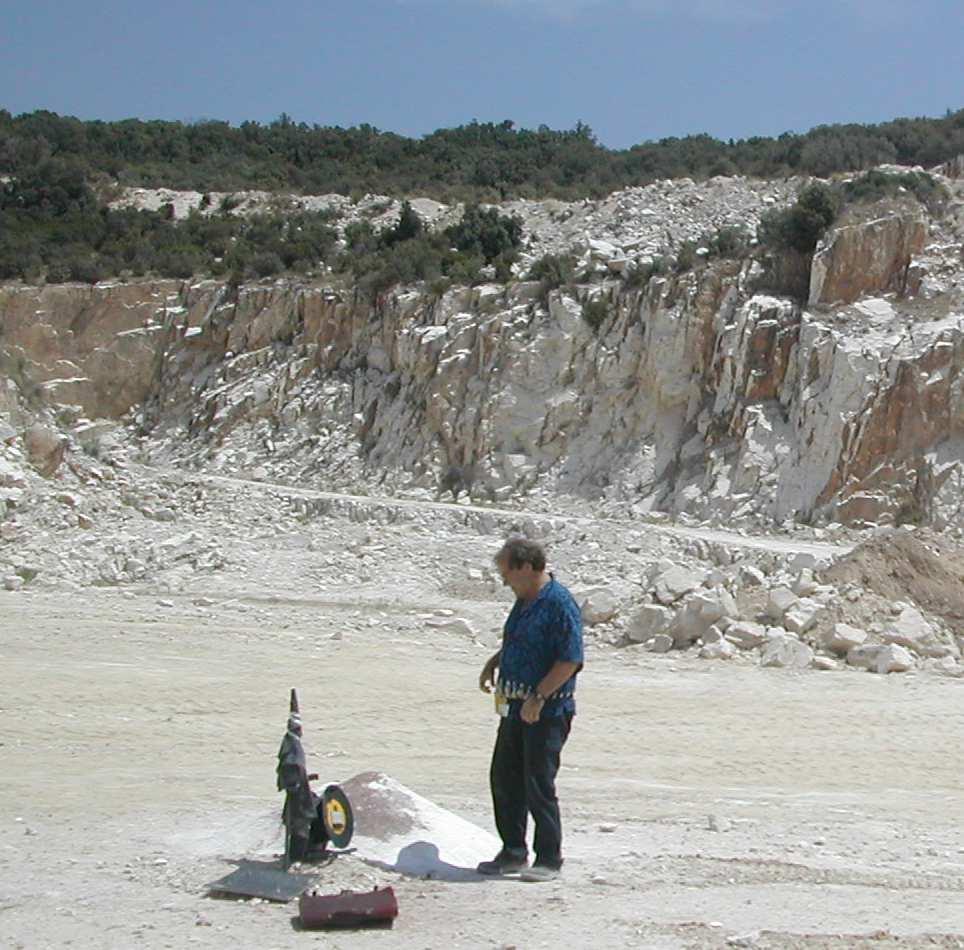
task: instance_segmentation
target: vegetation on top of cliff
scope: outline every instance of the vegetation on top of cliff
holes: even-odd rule
[[[247,121],[236,127],[220,120],[191,123],[131,120],[113,122],[87,121],[43,111],[15,116],[0,109],[0,174],[23,176],[49,158],[72,159],[90,180],[98,176],[127,186],[166,187],[204,192],[257,189],[279,192],[408,195],[423,195],[446,201],[496,201],[511,197],[539,198],[601,196],[619,188],[669,178],[741,174],[759,177],[806,175],[825,177],[837,172],[859,171],[887,163],[932,166],[964,152],[964,108],[940,118],[902,118],[880,124],[819,126],[806,133],[723,141],[704,134],[645,142],[623,150],[610,150],[599,144],[589,127],[579,122],[572,130],[516,128],[513,122],[467,124],[413,140],[366,125],[347,129],[297,123],[284,114],[269,125]]]
[[[95,281],[111,277],[154,275],[183,278],[201,274],[238,280],[286,274],[310,275],[323,263],[350,277],[366,293],[373,296],[397,284],[425,281],[438,288],[441,281],[473,283],[481,279],[509,280],[522,236],[522,222],[469,202],[459,223],[439,233],[429,233],[407,201],[396,224],[377,234],[368,221],[356,221],[345,227],[345,250],[339,251],[329,212],[293,211],[279,202],[273,211],[250,216],[232,215],[229,198],[214,213],[192,212],[185,221],[176,222],[171,205],[156,211],[108,208],[99,201],[83,161],[69,156],[43,159],[0,181],[0,279],[19,278],[29,282]],[[763,220],[758,236],[765,247],[806,258],[845,204],[907,194],[935,209],[942,202],[943,189],[924,172],[890,173],[873,170],[844,183],[811,183],[791,207],[770,212]],[[749,251],[749,235],[735,228],[726,228],[678,247],[672,267],[679,273],[711,258],[741,256]],[[529,278],[541,281],[544,292],[579,278],[566,255],[549,255],[534,264]],[[805,260],[794,262],[791,293],[801,294]],[[592,142],[585,128],[579,131],[584,142]],[[210,197],[201,207],[210,212]],[[787,282],[775,281],[776,291]]]
[[[476,205],[467,206],[460,222],[440,232],[430,233],[423,226],[417,214],[407,201],[403,203],[398,224],[377,234],[369,222],[354,222],[345,229],[346,249],[332,261],[336,272],[349,274],[360,293],[372,298],[396,285],[424,281],[437,289],[444,289],[442,282],[475,283],[486,277],[504,282],[511,280],[511,265],[516,259],[522,236],[522,223],[516,218],[502,215],[495,209],[483,209]]]
[[[489,209],[468,205],[460,223],[439,233],[429,233],[410,204],[404,201],[398,223],[376,234],[369,221],[356,221],[345,227],[345,249],[339,250],[328,212],[294,212],[285,208],[247,217],[229,214],[224,205],[212,215],[194,211],[184,220],[176,223],[170,205],[154,211],[101,207],[76,164],[50,159],[30,172],[0,185],[0,279],[19,278],[29,282],[97,281],[109,277],[155,275],[180,279],[202,274],[238,281],[287,273],[310,274],[323,263],[350,276],[363,292],[374,295],[396,284],[443,278],[470,284],[486,276],[508,281],[522,236],[522,222]]]
[[[805,254],[813,253],[821,236],[837,217],[841,207],[841,199],[838,191],[832,187],[822,183],[815,183],[808,186],[802,191],[793,205],[785,209],[774,210],[763,217],[759,230],[759,237],[762,243],[778,248],[786,248]]]
[[[19,277],[29,282],[96,281],[110,277],[155,274],[166,277],[186,278],[196,274],[241,278],[270,276],[285,271],[304,273],[332,255],[337,235],[324,213],[276,213],[243,217],[222,213],[207,215],[194,212],[185,221],[175,222],[169,206],[156,211],[115,210],[101,205],[85,181],[82,168],[70,161],[51,159],[0,186],[0,280]]]
[[[920,172],[895,173],[874,169],[842,182],[815,182],[802,189],[794,204],[787,208],[776,209],[763,216],[758,231],[758,240],[770,253],[764,285],[772,291],[802,298],[808,297],[811,259],[820,239],[848,206],[879,201],[888,198],[910,197],[934,212],[938,212],[947,197],[946,189],[930,175]]]
[[[763,216],[758,235],[762,243],[779,248],[789,248],[805,254],[812,253],[824,232],[832,225],[847,206],[909,195],[933,212],[938,211],[947,196],[946,189],[930,175],[920,172],[895,173],[874,169],[840,183],[815,182],[803,189],[794,204],[788,208],[774,210]]]

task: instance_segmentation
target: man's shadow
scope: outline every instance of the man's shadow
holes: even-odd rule
[[[459,883],[477,883],[486,879],[475,868],[461,867],[442,860],[437,845],[428,841],[415,841],[400,849],[394,865],[384,861],[366,860],[370,865],[409,876]]]

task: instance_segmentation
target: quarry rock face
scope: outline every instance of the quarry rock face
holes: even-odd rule
[[[280,282],[231,288],[212,281],[0,289],[5,352],[13,385],[90,418],[135,418],[168,458],[203,456],[216,465],[243,436],[245,465],[254,472],[283,447],[293,479],[331,470],[335,462],[376,471],[396,490],[433,489],[499,502],[536,488],[608,498],[637,510],[712,519],[893,524],[908,520],[959,524],[964,451],[964,302],[954,288],[962,266],[963,202],[945,220],[930,219],[922,206],[887,208],[831,230],[814,256],[809,305],[758,290],[756,261],[716,259],[684,273],[658,273],[639,285],[617,277],[654,252],[656,207],[666,232],[681,237],[739,214],[757,218],[785,196],[735,178],[729,206],[726,179],[626,190],[598,203],[523,203],[530,250],[573,248],[589,267],[604,264],[596,281],[546,292],[529,281],[451,289],[441,295],[401,287],[368,301],[350,288]],[[587,301],[603,302],[608,315],[597,329],[582,317]],[[921,299],[909,294],[906,278],[912,265],[921,275]]]
[[[812,266],[809,305],[852,303],[862,297],[889,292],[902,293],[905,287],[911,260],[922,251],[927,241],[928,230],[926,218],[919,212],[893,212],[870,221],[831,228],[814,255]]]
[[[0,311],[3,327],[2,347],[10,367],[8,375],[53,405],[76,405],[88,417],[116,418],[145,399],[152,389],[155,364],[167,342],[167,335],[181,311],[183,301],[178,282],[165,281],[130,284],[104,284],[93,287],[74,285],[52,285],[41,288],[0,287]]]

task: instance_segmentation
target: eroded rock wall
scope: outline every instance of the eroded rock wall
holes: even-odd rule
[[[370,304],[350,290],[288,284],[234,288],[211,282],[189,285],[174,282],[0,290],[7,383],[50,405],[72,406],[77,415],[135,418],[162,457],[333,487],[363,477],[397,490],[444,487],[502,501],[530,488],[602,495],[642,511],[663,510],[709,520],[789,519],[885,523],[905,520],[960,524],[964,415],[960,366],[964,357],[964,299],[957,289],[961,265],[960,220],[932,222],[922,210],[895,209],[831,231],[815,255],[809,305],[759,292],[759,266],[752,258],[708,263],[686,273],[655,276],[639,289],[613,278],[544,295],[535,283],[454,289],[439,297],[415,290],[393,292]],[[595,328],[582,317],[589,300],[606,302],[607,318]]]
[[[275,426],[273,441],[284,441],[286,428],[308,439],[316,426],[346,426],[371,469],[391,471],[398,486],[435,486],[451,468],[477,496],[504,499],[533,486],[615,498],[644,510],[661,509],[709,520],[751,517],[881,523],[899,520],[956,519],[962,419],[960,371],[964,354],[964,314],[915,322],[882,297],[828,315],[746,289],[751,265],[728,263],[687,275],[655,278],[640,292],[616,283],[551,294],[544,306],[534,284],[456,290],[437,300],[413,292],[394,294],[373,308],[327,289],[242,293],[226,319],[232,348],[252,338],[260,345],[218,357],[217,328],[205,326],[174,344],[165,398],[170,410],[179,405],[189,432],[216,448],[230,443],[233,431],[259,417]],[[595,331],[581,316],[589,296],[606,298],[611,316]],[[184,380],[205,377],[205,385],[185,396]]]

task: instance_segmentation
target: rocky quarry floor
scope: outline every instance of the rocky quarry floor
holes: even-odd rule
[[[539,947],[544,946],[814,948],[964,946],[964,667],[960,663],[964,554],[950,539],[922,530],[795,532],[766,536],[616,516],[603,505],[533,501],[528,509],[344,494],[142,465],[143,446],[117,431],[99,459],[75,447],[46,479],[36,472],[19,438],[3,444],[3,474],[17,499],[2,526],[0,612],[0,943],[10,947],[255,946]],[[559,780],[568,856],[562,881],[548,884],[484,880],[464,870],[494,849],[486,768],[495,724],[491,700],[476,689],[478,670],[497,642],[509,602],[490,561],[503,536],[517,528],[544,539],[557,574],[584,603],[587,651],[577,717]],[[295,905],[211,898],[205,886],[246,859],[271,863],[281,849],[274,767],[291,685],[300,689],[310,766],[324,784],[378,772],[386,796],[358,802],[354,850],[307,870],[320,893],[392,885],[401,909],[393,929],[314,935],[297,930]],[[400,804],[415,810],[416,837],[384,824]]]

